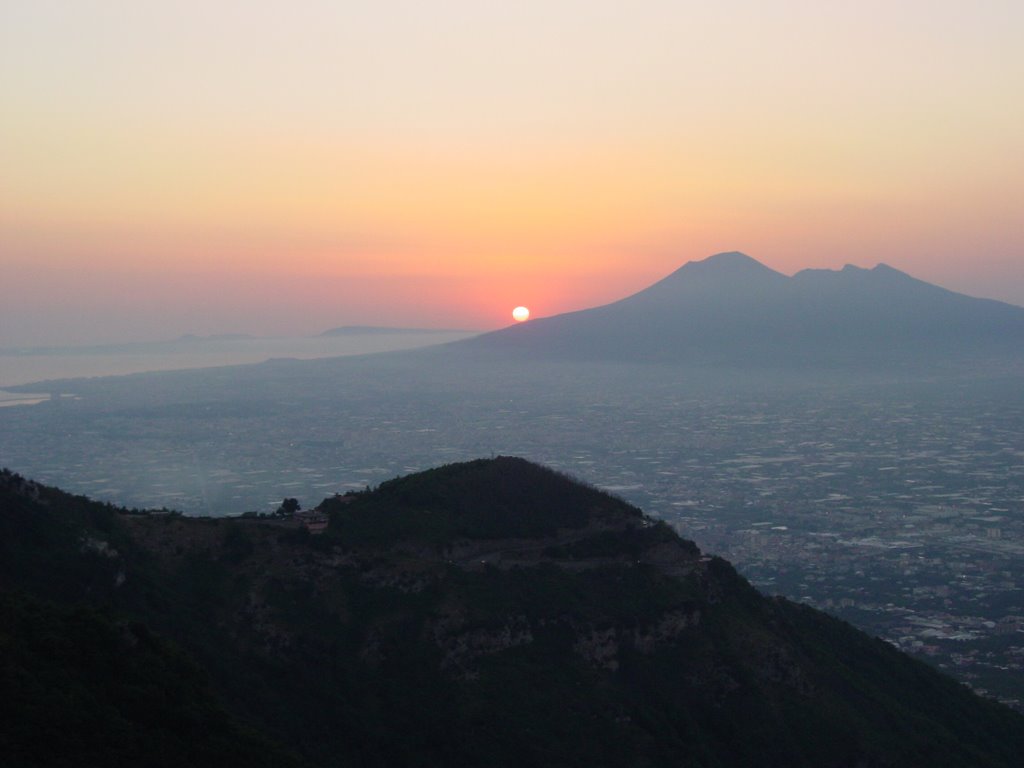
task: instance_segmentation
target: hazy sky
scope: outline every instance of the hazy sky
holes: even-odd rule
[[[345,323],[491,328],[506,324],[516,303],[544,315],[606,302],[637,290],[684,263],[723,250],[742,250],[781,271],[885,262],[947,288],[1024,303],[1024,1],[604,2],[593,0],[301,2],[0,0],[0,345],[154,338],[189,332],[310,333]]]

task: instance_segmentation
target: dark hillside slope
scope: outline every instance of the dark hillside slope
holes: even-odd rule
[[[143,624],[115,619],[105,612],[83,607],[60,606],[0,590],[0,679],[3,683],[0,707],[0,756],[3,766],[141,765],[174,768],[181,766],[287,766],[299,763],[262,737],[243,728],[220,705],[203,670],[172,644],[152,634]]]
[[[206,674],[182,649],[131,617],[136,611],[112,611],[114,596],[124,582],[125,553],[135,550],[121,511],[30,482],[4,470],[0,478],[0,765],[11,766],[143,765],[148,766],[291,766],[299,763],[284,750],[243,726],[224,709]]]
[[[384,483],[377,490],[327,499],[321,509],[331,517],[327,533],[313,537],[294,520],[192,519],[166,515],[128,515],[5,475],[0,487],[4,590],[35,601],[37,594],[102,611],[117,625],[187,650],[233,718],[296,750],[308,765],[691,766],[1017,766],[1024,751],[1024,719],[836,619],[784,600],[763,598],[723,560],[703,556],[694,545],[626,503],[520,459],[502,457],[453,465]],[[67,668],[91,664],[99,652],[65,662]],[[16,628],[11,642],[34,645]],[[35,568],[36,558],[55,567]]]

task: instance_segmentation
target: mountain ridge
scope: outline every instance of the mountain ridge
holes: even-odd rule
[[[517,356],[526,359],[604,360],[667,363],[704,367],[811,369],[816,367],[862,369],[963,366],[1006,355],[1020,357],[1024,344],[1024,308],[993,300],[970,297],[928,283],[882,263],[868,270],[848,264],[841,270],[807,269],[788,277],[739,252],[726,252],[688,263],[648,287],[610,304],[531,321],[451,344],[452,349]]]
[[[892,648],[812,609],[759,594],[723,560],[709,556],[627,503],[519,458],[501,457],[449,465],[384,483],[376,489],[326,499],[318,512],[330,518],[327,533],[314,537],[297,518],[203,519],[170,514],[133,514],[2,473],[0,479],[0,597],[8,593],[102,610],[144,633],[170,639],[189,653],[232,718],[297,752],[305,765],[519,765],[870,766],[909,765],[1010,767],[1024,748],[1024,720]],[[15,712],[16,733],[39,734],[30,713]],[[61,682],[40,683],[40,695],[54,695]],[[538,501],[548,509],[530,517]]]

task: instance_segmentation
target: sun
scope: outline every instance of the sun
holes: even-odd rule
[[[516,306],[512,312],[512,317],[518,322],[523,322],[529,319],[530,311],[526,306]]]

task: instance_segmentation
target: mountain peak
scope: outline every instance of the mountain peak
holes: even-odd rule
[[[445,542],[457,538],[469,539],[536,538],[550,536],[563,529],[580,529],[593,525],[620,527],[639,524],[643,516],[640,510],[613,496],[577,482],[561,473],[518,457],[500,456],[494,458],[455,463],[383,482],[374,490],[343,501],[327,498],[320,506],[321,511],[338,513],[341,526],[351,535],[363,535],[384,540],[418,539]]]
[[[705,291],[710,288],[719,289],[727,285],[730,290],[759,290],[767,284],[784,281],[788,278],[745,254],[735,251],[718,253],[701,260],[689,261],[670,275],[624,301],[630,301],[638,296],[661,300],[678,298],[678,292]]]
[[[726,252],[720,252],[707,257],[700,261],[708,263],[748,263],[759,264],[759,262],[748,255],[738,251],[730,251]]]
[[[910,275],[902,271],[884,263],[879,263],[869,271],[881,276],[899,277],[913,279]]]
[[[690,269],[713,270],[733,273],[737,273],[741,270],[746,271],[775,272],[755,259],[739,251],[717,253],[702,260],[688,262],[684,267]]]

